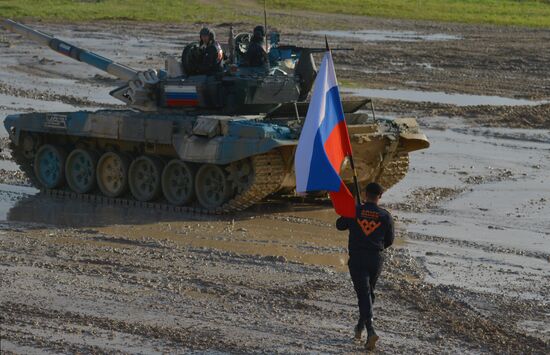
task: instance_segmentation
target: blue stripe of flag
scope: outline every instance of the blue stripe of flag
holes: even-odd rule
[[[166,97],[169,99],[197,99],[198,97],[197,93],[166,93]]]
[[[338,87],[334,86],[328,91],[326,95],[325,108],[325,115],[319,128],[318,134],[320,135],[324,144],[334,129],[338,124],[344,120],[344,116],[341,102]]]
[[[324,144],[319,131],[315,137],[314,146],[310,168],[310,172],[307,184],[307,191],[319,191],[323,190],[330,191],[338,191],[341,184],[341,179],[332,166],[324,149]]]
[[[324,144],[332,132],[340,122],[344,120],[344,116],[337,85],[326,92],[326,98],[325,115],[315,137],[314,145],[310,167],[310,173],[307,184],[307,191],[318,191],[322,190],[333,191],[338,191],[341,184],[341,178],[331,165],[325,150]]]

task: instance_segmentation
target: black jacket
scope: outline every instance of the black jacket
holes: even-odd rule
[[[266,65],[268,60],[266,52],[264,48],[262,40],[255,40],[253,39],[250,43],[248,47],[247,51],[245,55],[243,64],[244,66],[257,67]]]
[[[394,238],[394,223],[391,214],[386,210],[373,203],[367,203],[357,208],[357,218],[340,217],[336,223],[337,230],[349,230],[349,239],[348,246],[350,255],[363,252],[381,251],[393,244]]]
[[[205,47],[201,48],[201,60],[198,65],[198,73],[201,74],[210,75],[214,74],[223,70],[221,47],[217,41],[212,40]]]

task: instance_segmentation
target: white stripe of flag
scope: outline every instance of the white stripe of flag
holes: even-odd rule
[[[165,92],[176,93],[196,93],[197,91],[195,86],[167,86],[169,85],[165,86]]]

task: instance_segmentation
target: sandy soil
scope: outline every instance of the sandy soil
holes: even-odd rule
[[[2,353],[177,353],[190,352],[227,353],[362,353],[362,344],[352,341],[352,327],[356,319],[355,297],[345,268],[347,236],[334,230],[335,216],[329,205],[273,199],[238,215],[213,218],[63,200],[38,195],[12,161],[2,138],[0,161],[0,342]],[[388,251],[375,305],[376,323],[381,338],[378,353],[523,353],[546,354],[550,346],[550,287],[545,277],[550,273],[550,159],[549,106],[463,106],[429,102],[382,100],[375,102],[382,116],[417,115],[433,146],[429,150],[412,154],[410,174],[385,195],[383,203],[397,216],[398,236],[395,247]],[[355,46],[355,54],[335,54],[339,78],[355,80],[370,88],[423,90],[541,100],[550,100],[549,31],[378,20],[345,17],[351,29],[372,29],[451,34],[461,38],[447,41],[398,41],[364,42],[342,39],[340,44]],[[32,45],[18,36],[5,34],[0,45],[0,117],[15,112],[72,110],[114,107],[119,104],[106,93],[117,83],[102,73]],[[100,23],[79,26],[36,24],[41,28],[137,68],[161,67],[166,54],[177,54],[190,35],[191,26],[126,24],[112,27]],[[322,37],[288,30],[282,38],[321,46]],[[340,29],[344,17],[330,17],[331,23]]]

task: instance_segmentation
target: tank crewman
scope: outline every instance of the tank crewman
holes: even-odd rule
[[[200,30],[200,58],[197,70],[198,74],[212,75],[223,70],[223,65],[222,61],[223,57],[223,52],[220,44],[216,41],[214,32],[210,29],[205,27]]]
[[[246,53],[245,53],[243,65],[251,67],[258,67],[267,65],[268,57],[265,48],[264,40],[265,38],[265,30],[263,26],[256,26],[253,31],[253,35],[251,39]]]
[[[336,223],[337,230],[349,230],[349,240],[348,244],[349,256],[348,266],[353,284],[358,298],[359,314],[359,320],[355,328],[355,339],[360,340],[366,326],[367,334],[367,340],[365,345],[368,350],[373,350],[378,337],[374,329],[372,305],[374,301],[374,289],[382,268],[384,258],[382,251],[393,244],[394,236],[394,223],[391,215],[387,210],[380,208],[378,204],[383,192],[382,186],[376,183],[369,183],[366,188],[366,203],[357,207],[356,218],[340,217]]]

